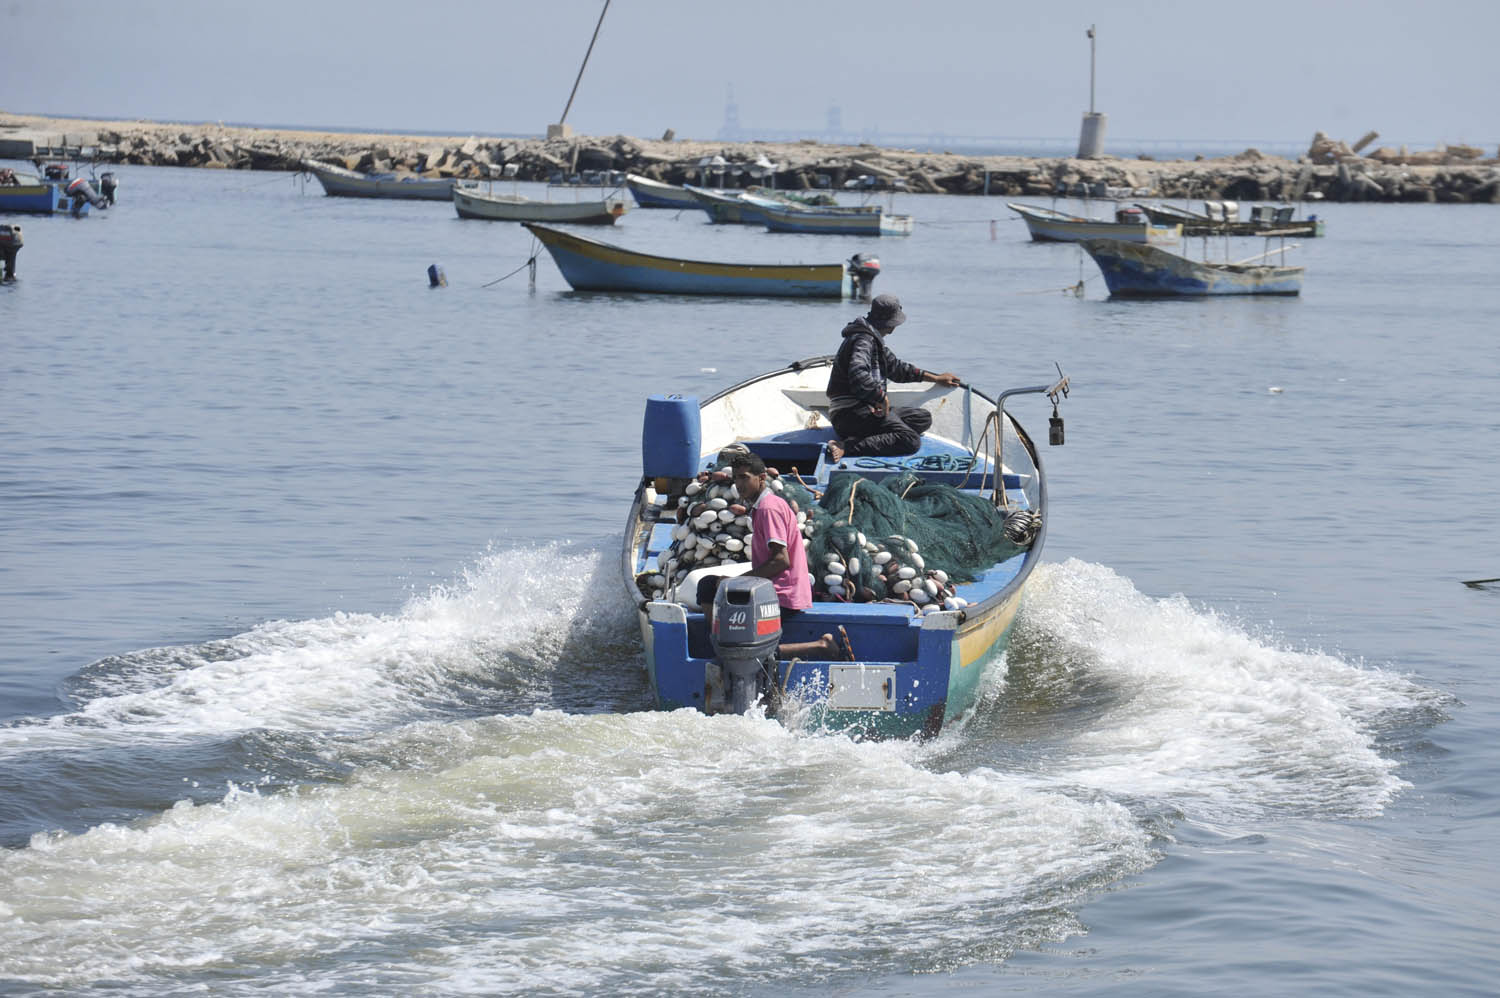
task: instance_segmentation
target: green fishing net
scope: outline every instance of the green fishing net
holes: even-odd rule
[[[936,574],[938,585],[928,589],[938,598],[955,583],[971,581],[981,571],[1024,550],[1005,535],[1005,517],[985,496],[964,492],[947,484],[924,481],[919,474],[907,471],[878,481],[855,475],[836,475],[818,500],[798,479],[783,476],[781,494],[808,514],[809,529],[804,531],[806,550],[815,590],[854,600],[909,598],[911,587]]]
[[[799,516],[814,593],[817,598],[854,601],[901,600],[913,602],[919,610],[966,605],[954,590],[955,584],[973,580],[978,573],[1023,551],[1032,534],[1014,519],[1008,532],[1006,518],[987,497],[923,479],[918,472],[907,470],[878,480],[855,474],[835,474],[824,494],[817,495],[796,474],[772,474],[767,485],[790,504]],[[671,546],[645,584],[648,595],[682,583],[693,569],[747,560],[750,541],[750,518],[728,479],[729,455],[723,455],[714,473],[705,472],[674,499],[678,521]]]

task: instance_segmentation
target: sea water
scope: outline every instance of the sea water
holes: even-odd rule
[[[0,994],[170,994],[939,994],[968,991],[1086,995],[1489,994],[1497,973],[1495,654],[1500,588],[1462,582],[1500,576],[1494,210],[1483,206],[1321,205],[1329,233],[1291,251],[1308,272],[1297,299],[1114,302],[1077,246],[1033,244],[1000,198],[900,196],[917,229],[904,239],[798,236],[707,224],[702,213],[634,210],[596,236],[652,252],[709,260],[826,263],[873,251],[910,317],[888,344],[919,367],[956,372],[989,394],[1070,375],[1065,447],[1044,449],[1051,503],[1044,561],[973,717],[928,742],[867,743],[764,718],[653,712],[616,552],[640,461],[640,421],[648,394],[705,395],[793,359],[832,352],[858,304],[572,293],[529,235],[516,224],[459,220],[447,204],[334,199],[290,175],[120,167],[120,204],[85,218],[27,218],[17,282],[0,291]],[[1194,255],[1247,258],[1262,241],[1189,240]],[[1015,416],[1045,440],[1046,401],[1020,397]],[[518,184],[530,196],[591,196]]]

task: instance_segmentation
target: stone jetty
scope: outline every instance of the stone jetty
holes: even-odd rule
[[[1293,160],[1248,149],[1234,156],[1177,160],[1102,156],[1085,159],[975,155],[815,143],[732,143],[588,135],[549,139],[339,133],[234,127],[210,123],[195,125],[27,117],[0,112],[0,158],[24,159],[56,147],[81,150],[100,163],[295,172],[311,159],[369,172],[479,179],[551,180],[582,174],[628,172],[668,182],[738,187],[760,184],[786,189],[843,188],[851,179],[879,189],[902,185],[913,192],[1014,197],[1086,196],[1197,199],[1500,203],[1500,153],[1488,159],[1478,147],[1454,146],[1428,150],[1382,147],[1360,151],[1376,137],[1373,132],[1352,146],[1317,132],[1304,155]]]

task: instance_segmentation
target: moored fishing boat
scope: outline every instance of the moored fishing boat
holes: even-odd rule
[[[0,168],[0,213],[50,214],[66,212],[76,216],[87,215],[90,206],[107,207],[108,201],[96,192],[88,180],[81,177],[68,182],[65,169],[58,178],[21,172],[6,168]]]
[[[1109,238],[1138,243],[1173,243],[1179,241],[1183,230],[1181,224],[1163,225],[1151,224],[1138,209],[1123,218],[1119,212],[1114,221],[1082,217],[1044,207],[1007,202],[1008,207],[1024,219],[1033,242],[1076,242],[1092,238]]]
[[[798,233],[878,236],[909,235],[913,231],[914,221],[912,215],[890,213],[878,206],[846,207],[818,207],[786,204],[780,205],[763,202],[759,207],[765,218],[765,225],[770,231]]]
[[[532,223],[522,223],[544,244],[566,281],[576,290],[811,298],[868,298],[870,286],[881,268],[878,260],[867,254],[857,254],[845,263],[812,264],[765,264],[698,261],[647,254]]]
[[[617,198],[607,198],[596,201],[541,201],[522,197],[455,188],[452,197],[459,218],[524,222],[529,221],[557,223],[612,225],[626,212],[624,200]]]
[[[757,199],[738,191],[717,191],[684,184],[684,189],[693,195],[697,206],[704,211],[712,222],[720,224],[766,225],[765,218]]]
[[[763,208],[807,208],[820,210],[840,207],[827,195],[808,195],[798,196],[791,193],[769,191],[763,188],[744,190],[717,190],[684,185],[684,189],[691,193],[712,222],[722,224],[767,225]]]
[[[691,707],[710,713],[743,710],[758,695],[773,709],[831,728],[882,736],[932,735],[973,708],[984,672],[1004,651],[1027,581],[1040,558],[1045,531],[1046,485],[1035,443],[1003,407],[1009,396],[1042,392],[1054,401],[1053,443],[1062,443],[1056,405],[1069,383],[1013,389],[992,399],[971,388],[891,386],[891,405],[919,405],[934,417],[920,451],[908,458],[829,461],[825,446],[832,438],[826,389],[832,357],[819,357],[751,378],[704,400],[658,395],[648,400],[643,435],[643,474],[632,503],[623,544],[624,585],[638,612],[649,679],[660,709]],[[769,486],[799,507],[815,595],[812,606],[784,622],[758,582],[744,577],[720,585],[712,632],[696,599],[701,575],[743,573],[747,520],[722,472],[735,454],[749,451],[778,472]],[[830,660],[778,659],[778,643],[818,641],[823,634],[837,635],[847,653]],[[738,643],[731,608],[754,599],[755,642]]]
[[[356,197],[413,200],[451,201],[455,188],[477,189],[478,181],[447,178],[398,177],[394,174],[368,174],[316,160],[302,160],[303,167],[317,178],[328,196]]]
[[[698,200],[683,187],[628,173],[624,181],[640,208],[656,208],[681,209],[698,207]]]
[[[1164,203],[1156,204],[1136,203],[1137,207],[1154,223],[1168,225],[1180,224],[1183,236],[1229,235],[1238,236],[1261,235],[1272,229],[1302,238],[1320,237],[1326,235],[1326,221],[1313,214],[1301,219],[1293,217],[1297,208],[1293,205],[1278,205],[1264,204],[1251,206],[1249,220],[1239,218],[1239,205],[1235,202],[1205,201],[1203,212]]]
[[[1112,297],[1195,297],[1229,295],[1297,295],[1301,291],[1305,267],[1268,265],[1254,261],[1294,247],[1271,250],[1237,262],[1198,261],[1151,246],[1111,239],[1089,239],[1080,244],[1097,263]],[[1274,237],[1283,234],[1273,231],[1262,234]]]

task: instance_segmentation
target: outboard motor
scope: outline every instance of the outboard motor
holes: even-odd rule
[[[15,278],[15,268],[16,258],[23,243],[21,224],[11,223],[0,224],[0,280],[12,282]]]
[[[100,192],[102,196],[109,205],[115,204],[118,185],[116,178],[112,171],[107,171],[99,174]]]
[[[744,714],[769,687],[777,670],[777,651],[782,635],[780,609],[773,583],[769,579],[747,576],[738,576],[723,580],[715,593],[713,626],[711,636],[716,662],[724,671],[730,709],[735,713]]]
[[[85,178],[79,177],[70,182],[65,189],[67,194],[73,199],[73,208],[75,215],[81,203],[85,201],[92,206],[101,208],[107,207],[106,203],[98,194]]]
[[[41,171],[45,179],[56,181],[66,180],[69,172],[65,164],[56,162],[48,163],[43,166],[37,161],[34,161]]]
[[[847,262],[847,269],[853,279],[856,295],[859,300],[869,300],[873,280],[879,275],[881,268],[880,260],[872,254],[857,253]]]

